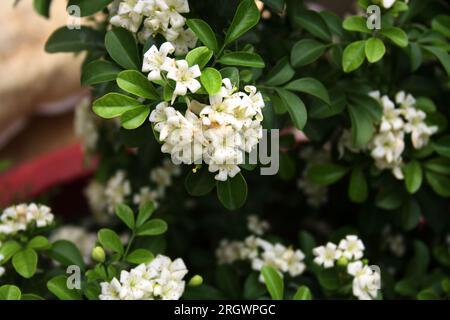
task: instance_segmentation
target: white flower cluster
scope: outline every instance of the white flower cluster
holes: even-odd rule
[[[105,282],[101,283],[101,293],[99,297],[100,300],[177,300],[181,298],[185,288],[185,281],[182,280],[188,272],[183,260],[179,258],[173,261],[167,256],[159,255],[148,264],[142,264],[129,271],[121,271],[120,280],[115,278],[110,282]]]
[[[190,12],[189,4],[187,0],[125,0],[120,3],[117,11],[110,21],[112,25],[122,27],[134,33],[138,33],[138,39],[143,43],[150,37],[154,37],[158,34],[160,34],[174,45],[176,54],[181,55],[185,54],[196,45],[198,39],[194,33],[189,28],[185,28],[186,19],[181,14]],[[141,28],[142,22],[144,26]]]
[[[157,207],[159,200],[165,197],[166,189],[171,186],[173,182],[172,178],[180,175],[181,171],[179,166],[174,165],[169,159],[164,159],[163,165],[154,169],[150,173],[150,181],[156,186],[155,189],[152,189],[148,186],[142,187],[137,194],[133,195],[133,200],[134,204],[141,206],[146,203],[153,202]]]
[[[260,271],[263,266],[270,266],[276,269],[282,275],[287,272],[291,277],[295,277],[303,273],[305,269],[305,265],[303,261],[305,257],[301,250],[295,250],[290,247],[286,247],[279,243],[273,244],[261,238],[250,236],[243,241],[230,241],[226,239],[222,240],[216,251],[216,255],[218,259],[218,264],[230,264],[239,260],[249,261],[253,270]],[[260,277],[261,282],[264,280]]]
[[[223,86],[218,94],[209,97],[209,105],[203,104],[197,101],[190,101],[186,99],[189,107],[184,115],[166,102],[160,103],[151,113],[150,120],[154,125],[155,130],[160,134],[159,138],[163,143],[162,152],[171,154],[173,163],[194,164],[204,162],[208,164],[210,172],[218,172],[215,177],[217,180],[224,181],[240,172],[239,164],[243,164],[245,159],[244,152],[250,153],[262,138],[262,109],[265,105],[262,95],[252,86],[245,86],[245,92],[237,92],[230,79],[226,78],[223,81]],[[201,87],[196,78],[201,75],[198,66],[189,68],[185,60],[171,61],[168,57],[162,58],[171,46],[167,43],[162,45],[158,52],[155,47],[144,63],[144,70],[150,72],[149,77],[154,78],[160,76],[162,70],[168,70],[167,77],[176,81],[174,96],[186,95],[188,89],[194,93]]]
[[[71,242],[75,244],[80,251],[84,259],[85,263],[89,263],[91,260],[91,254],[92,250],[95,246],[97,239],[97,235],[92,232],[88,232],[85,228],[77,226],[66,225],[54,231],[51,235],[49,239],[50,242],[53,243],[60,240],[66,240]]]
[[[249,215],[247,218],[247,227],[249,231],[258,236],[262,236],[264,233],[270,229],[270,225],[268,221],[264,220],[260,220],[258,216],[256,215]]]
[[[347,266],[347,271],[349,275],[353,276],[353,293],[359,300],[368,300],[375,299],[380,286],[380,275],[368,266],[363,264],[361,260],[363,258],[365,247],[362,241],[356,235],[348,235],[339,242],[339,246],[329,241],[325,246],[320,246],[313,249],[314,259],[315,263],[327,269],[332,268],[339,259],[344,258],[348,261],[352,261]]]
[[[26,231],[28,227],[33,226],[40,228],[46,227],[53,223],[54,217],[49,207],[38,204],[33,203],[29,204],[21,204],[5,209],[0,217],[0,234],[7,234],[5,235],[15,234],[21,231]]]
[[[86,153],[93,153],[96,149],[99,136],[97,129],[96,117],[92,112],[89,98],[85,98],[77,105],[75,109],[74,124],[74,129],[75,135],[81,139],[83,148]]]
[[[379,101],[383,108],[383,116],[377,133],[373,138],[369,146],[371,150],[371,155],[375,161],[375,165],[380,169],[391,169],[394,175],[398,179],[403,179],[402,164],[403,166],[402,154],[405,149],[405,135],[410,133],[412,145],[416,149],[420,149],[427,145],[431,136],[439,130],[436,126],[429,126],[425,123],[426,113],[416,108],[415,105],[416,101],[413,96],[402,91],[396,94],[396,104],[400,106],[397,108],[394,102],[387,96],[380,96],[380,92],[371,92],[371,96]]]
[[[304,161],[305,165],[302,176],[297,183],[299,189],[303,191],[306,196],[306,200],[309,205],[314,208],[319,208],[327,202],[328,198],[328,190],[326,187],[318,185],[312,182],[308,179],[307,174],[308,170],[313,166],[319,164],[323,164],[329,162],[330,158],[330,153],[329,149],[325,148],[320,150],[315,150],[311,147],[305,147],[300,153],[300,158]]]

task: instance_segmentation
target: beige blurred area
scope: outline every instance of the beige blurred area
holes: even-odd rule
[[[79,85],[81,57],[71,54],[47,54],[44,50],[45,42],[53,31],[67,23],[66,1],[53,1],[50,20],[40,16],[32,9],[33,0],[22,0],[14,8],[14,0],[0,0],[0,21],[2,21],[2,31],[0,37],[0,160],[11,160],[14,164],[75,141],[72,125],[73,113],[73,107],[86,92]]]

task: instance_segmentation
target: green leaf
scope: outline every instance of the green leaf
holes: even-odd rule
[[[284,0],[262,0],[262,2],[266,4],[274,10],[279,13],[281,13],[282,12],[284,8],[285,2]]]
[[[340,283],[337,270],[336,271],[333,267],[332,269],[321,269],[318,274],[318,279],[321,286],[322,287],[327,290],[336,290],[340,287]]]
[[[279,170],[278,174],[282,180],[287,181],[291,180],[295,177],[296,173],[296,165],[294,160],[286,153],[281,153],[280,156]]]
[[[128,206],[124,204],[118,204],[115,211],[117,217],[123,222],[124,222],[127,227],[132,230],[133,230],[135,226],[135,222],[133,210]]]
[[[408,278],[417,281],[423,276],[427,273],[428,267],[430,263],[430,254],[427,247],[422,241],[416,240],[414,243],[414,253],[413,257],[408,264],[406,272]]]
[[[266,287],[272,298],[272,300],[282,300],[284,295],[284,284],[283,279],[280,275],[277,270],[276,270],[272,267],[268,266],[264,266],[261,270],[261,273],[263,277]]]
[[[35,274],[37,266],[38,260],[38,256],[35,250],[30,248],[26,248],[18,252],[13,256],[12,261],[13,266],[16,271],[20,275],[25,278],[31,278]]]
[[[362,203],[366,201],[368,196],[368,187],[366,178],[362,169],[360,168],[354,168],[351,173],[349,186],[348,193],[350,200],[355,203]]]
[[[430,289],[426,289],[421,291],[417,294],[417,299],[420,300],[440,300],[439,296],[432,290]]]
[[[75,29],[71,30],[65,26],[56,30],[49,38],[45,46],[45,50],[49,53],[68,52],[80,52],[86,50],[92,51],[99,50],[104,50],[103,36],[100,32],[88,27],[82,25],[80,30]]]
[[[186,177],[184,184],[187,191],[190,195],[198,197],[206,195],[210,193],[214,188],[216,184],[214,177],[214,175],[209,172],[206,168],[201,168],[195,173],[190,171]]]
[[[109,249],[116,253],[122,255],[124,251],[124,248],[119,236],[118,237],[117,233],[112,230],[104,228],[99,231],[97,235],[98,235],[98,239],[100,243],[105,249]]]
[[[154,255],[150,251],[143,249],[137,249],[132,252],[126,257],[126,261],[137,265],[144,263],[148,263],[152,261],[154,259]]]
[[[187,54],[186,59],[190,67],[191,66],[198,65],[200,69],[203,69],[206,65],[211,59],[213,55],[213,51],[206,47],[199,47],[192,50]]]
[[[240,79],[239,69],[238,69],[234,67],[226,67],[220,70],[223,80],[225,78],[229,78],[231,82],[234,86],[239,87]]]
[[[151,217],[155,210],[155,206],[153,202],[150,202],[146,203],[140,207],[138,215],[136,221],[136,227],[140,227],[141,226]]]
[[[300,231],[298,235],[300,249],[304,252],[307,260],[312,258],[312,252],[315,247],[316,247],[316,243],[314,238],[309,232],[305,231]]]
[[[341,179],[347,174],[348,170],[347,168],[339,165],[333,164],[326,164],[322,165],[315,165],[310,168],[307,172],[307,177],[313,182],[319,185],[325,186],[330,185],[335,183]]]
[[[428,183],[435,192],[439,195],[443,197],[448,198],[450,197],[450,178],[430,171],[427,171],[425,175]]]
[[[221,89],[222,87],[222,77],[221,73],[217,70],[213,68],[207,68],[203,70],[201,75],[200,80],[204,88],[205,88],[209,95],[214,95],[218,93]]]
[[[1,245],[0,248],[0,255],[4,257],[3,258],[0,262],[0,264],[4,264],[5,263],[14,256],[17,252],[21,250],[21,245],[17,242],[13,240],[9,240]]]
[[[326,46],[322,43],[312,39],[304,39],[297,42],[293,47],[291,53],[291,61],[292,65],[296,68],[304,66],[309,64],[315,61],[322,56],[326,49]]]
[[[328,104],[331,104],[329,96],[327,90],[323,84],[319,81],[313,78],[302,78],[289,83],[285,87],[285,89],[309,94],[318,98]]]
[[[242,0],[237,9],[236,13],[230,26],[227,32],[225,40],[225,44],[229,44],[236,40],[251,29],[258,24],[260,17],[260,13],[256,5],[254,0]]]
[[[366,41],[365,46],[365,54],[367,58],[370,63],[374,63],[380,60],[384,55],[386,51],[385,45],[384,44],[380,39],[376,38],[371,38]]]
[[[68,7],[74,5],[79,7],[81,11],[81,17],[84,17],[92,15],[97,12],[103,10],[109,4],[114,0],[94,0],[96,1],[88,0],[69,0],[68,5]]]
[[[221,203],[229,210],[235,210],[241,207],[245,204],[247,197],[248,190],[246,181],[242,174],[238,173],[235,177],[229,178],[225,181],[217,181],[217,195]]]
[[[57,261],[65,266],[75,265],[79,266],[81,270],[84,270],[85,266],[82,255],[77,247],[71,242],[65,240],[61,240],[53,243],[49,253],[51,258]]]
[[[139,236],[155,236],[163,234],[167,231],[168,227],[166,222],[164,220],[158,219],[153,219],[149,221],[148,221],[139,227],[136,234]]]
[[[208,24],[204,21],[200,19],[189,19],[186,23],[190,29],[194,32],[202,43],[207,47],[213,51],[217,53],[219,50],[218,43],[214,32]]]
[[[108,61],[101,60],[97,60],[86,64],[83,68],[81,80],[81,84],[84,86],[97,84],[116,80],[117,76],[121,70],[116,64]]]
[[[105,46],[109,54],[113,60],[121,66],[126,69],[139,70],[141,69],[141,60],[137,45],[134,37],[132,33],[125,29],[121,28],[113,28],[112,30],[108,31],[105,37]]]
[[[260,298],[265,295],[267,290],[266,289],[264,285],[260,283],[258,275],[256,272],[251,272],[247,278],[246,279],[244,285],[244,291],[243,295],[244,299],[252,300]]]
[[[40,301],[45,300],[45,299],[38,295],[30,293],[25,293],[27,294],[22,294],[21,299],[21,300],[26,301],[33,301],[37,300]]]
[[[38,250],[47,249],[51,247],[47,238],[43,236],[35,236],[34,238],[29,241],[27,246],[30,248]]]
[[[447,37],[448,38],[450,38],[450,16],[448,15],[441,14],[433,18],[431,25],[433,30],[438,32]]]
[[[134,95],[151,100],[156,101],[160,101],[160,97],[158,93],[150,81],[141,73],[137,71],[133,70],[127,70],[121,72],[117,77],[117,83],[120,88],[125,91]]]
[[[450,158],[439,157],[437,158],[431,159],[424,163],[424,167],[428,170],[438,174],[446,175],[450,175]]]
[[[264,68],[265,66],[264,60],[256,53],[246,52],[231,52],[225,54],[219,59],[219,63],[226,65],[238,66],[258,68]]]
[[[4,285],[0,287],[0,300],[20,300],[21,298],[21,291],[17,286],[11,285]]]
[[[128,130],[133,130],[140,127],[143,123],[147,120],[150,113],[150,108],[147,106],[143,106],[126,112],[121,116],[121,123],[122,127]]]
[[[405,183],[407,191],[411,194],[413,194],[417,192],[420,188],[422,184],[423,174],[422,169],[420,163],[414,160],[404,166]]]
[[[416,103],[415,107],[423,111],[428,114],[429,113],[433,113],[437,111],[437,108],[433,101],[429,98],[425,97],[417,97],[416,99]]]
[[[50,280],[47,282],[47,286],[48,290],[52,293],[60,300],[80,300],[82,299],[81,295],[79,291],[74,289],[69,289],[67,285],[67,277],[63,275],[62,275],[55,277]]]
[[[291,80],[295,73],[295,71],[291,66],[289,62],[289,58],[287,57],[282,58],[269,73],[266,79],[265,84],[269,86],[277,86],[282,85]]]
[[[108,93],[108,94],[96,100],[93,105],[93,111],[98,115],[103,118],[108,119],[118,117],[124,114],[125,112],[142,107],[141,103],[135,99],[122,94],[114,93]]]
[[[364,108],[360,106],[355,106],[351,105],[348,105],[348,109],[351,120],[352,125],[352,129],[353,145],[356,147],[362,147],[366,145],[371,139],[374,133],[374,127],[372,118],[370,113]]]
[[[298,96],[287,90],[283,89],[278,89],[276,90],[282,101],[284,106],[288,111],[290,115],[292,121],[296,128],[302,130],[306,124],[307,118],[307,113],[306,108],[302,100]]]
[[[308,287],[304,286],[300,286],[297,291],[293,298],[293,300],[312,300],[312,296],[311,292]]]
[[[450,135],[447,135],[440,138],[436,141],[432,143],[432,145],[435,151],[440,155],[445,157],[450,158]]]
[[[402,204],[404,198],[404,194],[400,192],[398,192],[398,187],[397,189],[395,185],[388,185],[387,187],[380,190],[380,191],[377,195],[375,201],[376,206],[382,209],[387,210],[393,210],[399,208]]]
[[[325,41],[331,41],[331,33],[327,25],[320,14],[314,11],[310,10],[300,10],[295,17],[294,20],[297,23],[313,35]]]
[[[407,48],[408,50],[408,54],[410,59],[411,69],[412,72],[416,71],[419,68],[423,61],[423,56],[422,51],[420,47],[417,43],[410,43],[409,47]]]
[[[33,0],[33,6],[36,12],[38,13],[42,16],[46,18],[49,18],[50,14],[50,9],[52,1],[53,0]]]
[[[362,41],[357,41],[350,44],[344,49],[343,56],[343,68],[344,72],[349,73],[359,68],[363,63],[365,59],[365,40],[360,40]]]
[[[418,224],[420,220],[420,216],[421,210],[419,205],[417,201],[413,198],[409,198],[403,205],[400,212],[401,214],[400,219],[401,217],[401,224],[404,230],[407,231],[413,230]]]
[[[366,33],[370,33],[370,31],[367,27],[367,19],[363,17],[359,16],[350,16],[345,19],[343,23],[343,28],[348,31],[353,31]]]
[[[408,46],[408,42],[409,43],[407,34],[401,29],[397,27],[389,27],[387,28],[382,28],[380,31],[381,34],[386,37],[398,46],[403,48]]]
[[[450,55],[443,49],[438,47],[430,46],[423,46],[423,48],[432,54],[440,61],[446,72],[448,77],[450,77]]]

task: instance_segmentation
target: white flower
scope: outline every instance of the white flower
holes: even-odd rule
[[[247,226],[248,230],[255,234],[259,236],[262,236],[268,229],[269,231],[270,226],[268,222],[264,220],[260,220],[258,216],[254,215],[251,215],[247,217]]]
[[[136,33],[141,25],[143,19],[142,15],[134,10],[134,8],[139,0],[126,0],[121,2],[117,13],[115,16],[111,17],[110,22],[112,25],[124,28],[131,32]]]
[[[1,266],[0,267],[0,279],[5,273],[5,268]]]
[[[334,266],[336,260],[337,260],[341,257],[342,253],[340,250],[338,250],[336,245],[330,242],[324,246],[320,246],[313,249],[313,253],[316,257],[314,258],[314,262],[319,265],[323,265],[324,268],[330,268]]]
[[[383,114],[380,126],[380,131],[385,132],[395,130],[401,130],[404,124],[404,122],[401,116],[402,112],[400,109],[396,109],[394,103],[386,96],[381,97],[381,103],[383,107]]]
[[[396,1],[397,0],[382,0],[382,4],[385,9],[389,9],[393,6]]]
[[[179,56],[187,54],[191,48],[193,48],[197,45],[198,38],[194,32],[190,28],[185,29],[181,27],[182,28],[170,28],[164,31],[163,36],[174,45],[175,49],[175,55]]]
[[[144,60],[142,70],[142,72],[149,72],[148,79],[152,81],[161,80],[161,71],[174,66],[175,61],[167,56],[172,53],[176,50],[170,42],[166,42],[161,45],[159,50],[154,44],[144,55]]]
[[[105,193],[105,185],[93,179],[84,190],[84,194],[88,202],[90,209],[98,222],[103,223],[110,217],[104,214],[107,207],[107,199]]]
[[[348,273],[354,277],[353,282],[353,295],[362,300],[371,300],[375,299],[380,288],[380,275],[369,267],[363,265],[362,261],[357,261],[348,264],[347,269]]]
[[[403,132],[394,132],[390,131],[377,134],[373,139],[372,144],[373,148],[371,154],[374,159],[381,159],[385,161],[389,164],[393,163],[397,163],[401,156],[405,148],[404,137]]]
[[[145,265],[143,271],[141,265],[129,271],[130,272],[123,270],[120,275],[120,282],[122,287],[120,291],[120,296],[121,300],[142,300],[145,296],[147,292],[152,290],[152,283],[148,280],[143,278],[143,274],[145,270]]]
[[[353,235],[347,235],[346,238],[341,240],[338,247],[342,252],[342,254],[345,258],[358,260],[362,258],[363,257],[363,253],[365,248],[363,243],[357,236]]]
[[[101,293],[99,297],[100,300],[121,300],[120,295],[121,290],[122,292],[122,287],[119,281],[115,278],[113,278],[113,279],[110,283],[106,282],[103,282],[99,285],[101,285]]]
[[[39,206],[33,203],[28,206],[27,217],[28,221],[33,221],[35,222],[37,227],[41,228],[45,227],[49,225],[53,222],[54,218],[53,214],[51,213],[51,209],[48,207],[43,205],[39,205]]]
[[[133,196],[133,203],[139,206],[141,206],[147,203],[152,202],[153,202],[156,208],[158,205],[159,193],[156,191],[149,188],[151,187],[145,186],[147,187],[142,187],[139,192]]]
[[[168,7],[168,15],[170,23],[172,27],[176,28],[184,26],[185,22],[185,18],[179,13],[188,13],[190,12],[189,5],[187,0],[165,0],[166,3]]]
[[[114,176],[109,179],[106,185],[105,193],[107,205],[108,213],[113,214],[117,205],[122,203],[126,200],[124,199],[131,194],[131,187],[130,183],[126,178],[126,172],[119,170]]]
[[[199,66],[195,65],[190,68],[186,60],[177,60],[174,67],[165,67],[165,70],[168,71],[167,78],[176,81],[176,86],[173,94],[172,103],[174,102],[177,96],[185,96],[188,90],[193,93],[197,92],[197,91],[201,86],[200,82],[195,79],[201,76],[201,72]]]

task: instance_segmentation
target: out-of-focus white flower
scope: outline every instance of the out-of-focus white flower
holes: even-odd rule
[[[177,60],[174,68],[172,65],[168,66],[164,66],[164,70],[168,72],[167,74],[167,78],[176,81],[176,86],[173,95],[172,99],[172,103],[174,102],[177,96],[185,96],[188,90],[193,93],[197,92],[197,90],[201,88],[201,83],[195,79],[201,76],[201,72],[199,66],[195,65],[190,68],[186,60]]]
[[[164,70],[175,67],[175,61],[171,58],[167,56],[175,51],[174,46],[169,42],[164,42],[159,49],[154,45],[144,54],[144,61],[143,63],[142,72],[149,72],[148,79],[152,81],[161,80],[161,71]]]
[[[219,264],[231,264],[235,262],[236,261],[241,259],[241,252],[243,248],[244,247],[242,242],[238,241],[230,241],[227,239],[222,239],[216,251],[216,255]]]
[[[316,257],[314,258],[314,262],[319,265],[321,265],[325,268],[330,268],[334,266],[336,260],[338,260],[342,255],[342,253],[337,247],[334,243],[329,242],[324,246],[320,246],[313,249],[313,253]]]
[[[28,205],[22,204],[10,207],[4,210],[0,218],[0,234],[14,234],[21,231],[25,231],[30,225],[34,225],[38,228],[43,228],[53,224],[54,216],[48,206],[32,203]]]
[[[364,265],[361,261],[357,261],[348,264],[347,270],[350,275],[354,276],[353,283],[353,295],[357,297],[360,300],[371,300],[376,299],[378,291],[380,288],[380,275],[369,267]]]
[[[139,206],[141,206],[152,201],[156,208],[158,205],[159,193],[156,191],[149,188],[151,187],[145,186],[147,187],[142,187],[138,193],[133,195],[133,203]]]
[[[163,255],[159,255],[147,265],[142,264],[128,271],[125,270],[121,272],[120,281],[115,278],[109,283],[105,282],[101,284],[102,292],[99,297],[102,300],[176,300],[180,299],[184,291],[185,285],[184,277],[188,271],[182,259],[177,259],[173,261],[169,258]]]
[[[382,0],[382,4],[385,9],[389,9],[395,4],[396,0]]]
[[[267,220],[260,220],[258,216],[256,215],[251,215],[247,217],[247,227],[249,231],[259,236],[261,236],[267,231],[271,228]]]
[[[105,193],[105,185],[93,179],[84,190],[84,194],[87,199],[90,208],[92,212],[95,216],[99,222],[105,222],[105,218],[107,218],[103,214],[107,207],[107,201]]]
[[[96,149],[99,136],[98,134],[97,127],[96,118],[92,111],[90,107],[90,99],[85,97],[81,102],[75,109],[74,126],[74,131],[77,137],[81,138],[83,148],[86,153],[93,153]]]
[[[127,179],[125,171],[119,170],[114,176],[109,179],[106,185],[105,193],[107,205],[107,209],[110,214],[114,213],[116,206],[124,202],[126,197],[131,194],[131,187],[130,183]]]
[[[358,260],[362,258],[365,247],[363,243],[357,236],[353,235],[347,235],[346,238],[341,240],[338,247],[342,252],[342,254],[345,258],[350,259]]]
[[[5,273],[5,268],[1,266],[0,267],[0,279]],[[4,258],[4,257],[1,253],[0,256],[0,264]],[[0,249],[2,246],[2,244],[0,240]]]
[[[75,244],[82,254],[85,262],[88,263],[91,261],[91,252],[95,245],[97,238],[96,234],[88,231],[84,228],[76,226],[67,225],[57,229],[57,230],[52,233],[49,239],[50,242],[53,243],[60,240],[66,240],[71,242]]]

